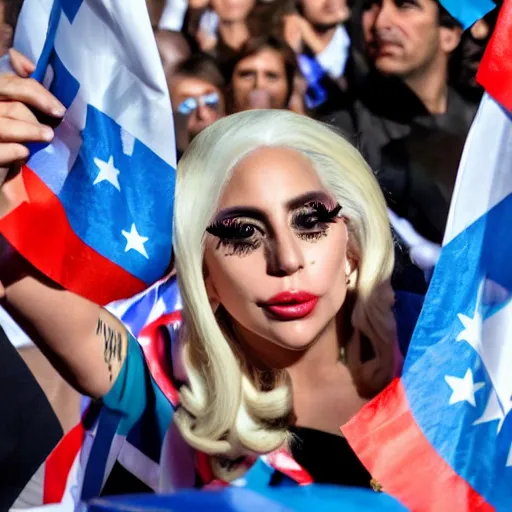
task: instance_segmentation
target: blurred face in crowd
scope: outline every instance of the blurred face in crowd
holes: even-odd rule
[[[304,17],[315,27],[328,28],[333,27],[348,20],[350,13],[346,0],[302,0],[301,4]]]
[[[374,63],[377,69],[385,74],[394,75],[405,78],[427,69],[436,64],[446,65],[446,58],[457,46],[460,40],[460,29],[443,27],[439,23],[439,6],[435,0],[365,0],[362,22],[366,48],[368,56]]]
[[[284,57],[277,51],[271,48],[263,48],[262,50],[239,61],[234,70],[231,83],[234,111],[236,112],[258,108],[268,108],[281,109],[287,107],[288,87]]]
[[[225,109],[223,96],[221,91],[214,85],[202,79],[186,76],[175,75],[170,82],[170,93],[176,125],[178,148],[183,149],[189,144],[187,143],[205,128],[220,118],[225,114]]]
[[[211,6],[218,15],[221,20],[227,22],[236,22],[245,20],[255,5],[255,0],[211,0]]]

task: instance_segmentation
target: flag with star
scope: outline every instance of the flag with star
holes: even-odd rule
[[[486,91],[469,134],[461,161],[441,254],[406,359],[402,376],[394,381],[379,395],[362,409],[342,430],[359,457],[384,491],[396,497],[411,510],[424,512],[445,511],[507,511],[512,509],[512,335],[512,237],[510,233],[512,222],[512,41],[512,0],[504,0],[497,25],[479,69],[478,79]],[[457,2],[458,9],[465,3]]]
[[[21,171],[29,199],[0,221],[0,231],[21,254],[43,273],[66,288],[101,304],[132,296],[161,278],[168,269],[171,253],[172,217],[176,160],[174,129],[169,94],[144,0],[40,0],[36,2],[24,2],[15,35],[15,47],[37,64],[33,77],[43,83],[67,108],[67,113],[55,132],[55,140],[50,144],[32,145],[30,159]]]

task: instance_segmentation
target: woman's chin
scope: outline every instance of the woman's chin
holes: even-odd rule
[[[279,329],[280,333],[274,333],[273,342],[283,348],[293,351],[304,351],[311,347],[318,338],[320,333],[316,330],[311,329],[310,326],[293,326],[289,324]]]

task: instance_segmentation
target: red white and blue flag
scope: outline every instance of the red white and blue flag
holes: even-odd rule
[[[127,2],[122,0],[38,0],[24,3],[15,35],[15,47],[38,64],[33,76],[44,84],[68,109],[64,119],[55,130],[55,139],[50,145],[32,145],[30,158],[22,173],[29,199],[0,222],[0,230],[13,246],[37,268],[64,287],[101,304],[131,296],[152,284],[167,272],[171,253],[172,217],[176,162],[174,133],[171,108],[167,86],[144,1]]]
[[[493,35],[479,70],[478,79],[486,91],[468,137],[460,166],[442,251],[406,358],[403,375],[364,408],[342,429],[355,451],[384,491],[392,495],[413,511],[506,511],[512,508],[512,270],[510,263],[512,252],[512,113],[512,0],[505,0]],[[456,1],[458,9],[465,3]]]

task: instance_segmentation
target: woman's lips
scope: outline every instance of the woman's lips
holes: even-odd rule
[[[307,292],[299,291],[294,291],[290,292],[285,292],[278,294],[262,305],[263,308],[272,314],[276,318],[284,320],[294,320],[304,318],[312,312],[316,306],[318,301],[318,297]]]

